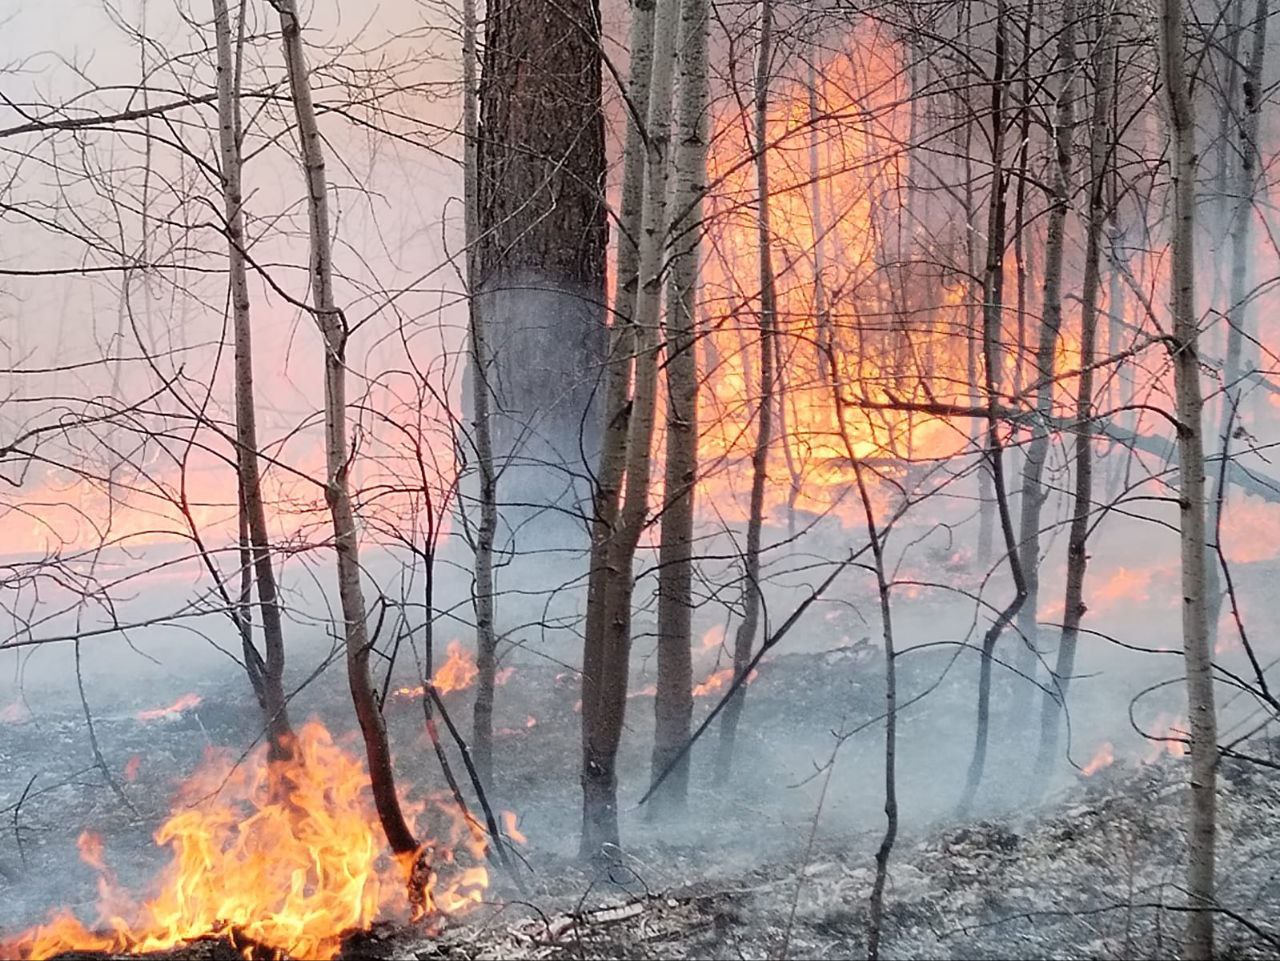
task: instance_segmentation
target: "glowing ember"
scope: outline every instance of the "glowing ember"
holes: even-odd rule
[[[516,669],[513,667],[507,667],[499,670],[495,673],[494,682],[496,686],[502,686],[506,684],[515,673]]]
[[[123,774],[126,781],[131,782],[136,781],[140,770],[141,762],[141,756],[136,754],[128,759],[123,769]]]
[[[1115,760],[1114,745],[1109,741],[1103,743],[1090,761],[1080,770],[1083,777],[1090,777],[1113,764]]]
[[[537,719],[532,716],[527,716],[525,724],[526,729],[531,729],[537,725]]]
[[[0,957],[45,958],[67,951],[134,953],[165,950],[209,934],[228,933],[243,945],[246,958],[272,951],[303,958],[334,958],[346,933],[367,927],[380,915],[408,916],[404,874],[396,860],[383,855],[383,840],[369,794],[368,777],[360,760],[334,743],[324,727],[314,720],[300,728],[296,765],[270,768],[262,747],[239,765],[230,753],[211,753],[179,793],[171,816],[154,835],[157,843],[170,847],[172,856],[151,897],[141,902],[131,893],[117,888],[103,861],[101,839],[89,833],[80,836],[81,857],[99,872],[98,929],[92,931],[67,910],[0,947]],[[427,910],[454,914],[478,902],[487,886],[484,830],[471,819],[463,820],[450,800],[432,801],[412,811],[416,822],[447,823],[439,842],[427,842],[433,871],[427,896]]]
[[[202,703],[202,699],[199,695],[192,693],[185,693],[172,704],[166,707],[139,711],[136,716],[141,721],[146,722],[179,715],[193,709]]]

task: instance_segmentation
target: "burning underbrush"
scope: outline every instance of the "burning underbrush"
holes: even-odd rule
[[[83,863],[96,873],[99,896],[95,924],[88,927],[68,910],[0,945],[5,957],[48,958],[70,950],[133,954],[164,950],[212,935],[223,935],[247,957],[283,955],[307,958],[332,958],[350,931],[366,929],[379,918],[409,917],[408,866],[388,859],[369,795],[367,772],[351,751],[335,743],[325,726],[313,720],[300,728],[290,762],[268,763],[264,746],[242,759],[211,749],[197,771],[183,783],[171,814],[154,835],[155,844],[169,849],[171,859],[154,885],[154,894],[142,901],[120,885],[106,860],[102,836],[84,830],[76,841]],[[480,900],[489,882],[484,864],[486,837],[480,825],[455,813],[451,801],[431,799],[416,806],[416,819],[442,830],[425,855],[433,868],[416,912],[429,917],[462,912]]]

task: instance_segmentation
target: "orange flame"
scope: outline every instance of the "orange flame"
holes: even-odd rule
[[[438,693],[442,695],[455,691],[465,689],[473,684],[479,672],[474,656],[456,640],[451,640],[447,647],[447,660],[433,673],[432,682]],[[420,685],[412,687],[400,687],[394,693],[395,697],[411,699],[421,697],[426,693],[425,686]],[[509,678],[515,668],[507,668],[495,675],[495,683],[502,684]],[[507,674],[499,681],[498,675]]]
[[[326,959],[336,956],[348,931],[367,928],[379,914],[407,915],[404,872],[394,859],[383,856],[383,842],[369,794],[368,777],[360,760],[337,745],[322,725],[312,720],[299,730],[295,764],[268,766],[264,746],[239,765],[230,754],[212,752],[183,788],[173,813],[155,834],[156,843],[170,847],[172,855],[152,897],[140,903],[128,892],[115,889],[102,861],[101,840],[86,832],[79,841],[82,857],[100,871],[99,930],[91,930],[67,910],[0,947],[0,957],[47,958],[62,952],[92,950],[114,953],[160,952],[204,935],[232,932],[248,958],[267,950],[299,957]],[[429,844],[432,868],[427,901],[429,908],[446,914],[464,910],[480,900],[489,880],[484,865],[485,832],[474,820],[461,818],[450,800],[431,801],[433,821],[450,818],[446,836]],[[420,821],[426,807],[420,804],[410,814]],[[471,864],[459,865],[459,853]]]
[[[181,714],[198,706],[202,703],[202,697],[191,692],[181,695],[177,700],[167,707],[139,711],[136,716],[140,721],[147,722]]]
[[[1189,752],[1189,746],[1186,742],[1188,727],[1185,717],[1160,712],[1153,724],[1150,733],[1152,739],[1142,763],[1153,763],[1165,755],[1173,757],[1185,757]]]
[[[141,756],[134,753],[126,762],[123,769],[123,774],[126,781],[133,782],[137,780],[141,765]]]
[[[1081,770],[1081,775],[1087,778],[1112,765],[1115,760],[1114,746],[1110,741],[1106,741],[1099,748],[1093,757]]]
[[[515,813],[509,810],[501,812],[505,834],[512,840],[519,844],[523,845],[527,844],[527,838],[518,828],[518,820]]]

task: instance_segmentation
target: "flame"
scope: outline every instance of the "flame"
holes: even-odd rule
[[[705,632],[701,640],[701,646],[703,650],[712,650],[719,647],[723,644],[725,637],[725,626],[722,624],[715,624]]]
[[[123,775],[126,781],[133,782],[137,779],[140,769],[142,760],[140,755],[134,754],[126,762],[123,769]]]
[[[1161,712],[1155,720],[1149,733],[1152,740],[1143,759],[1143,763],[1153,763],[1165,755],[1173,757],[1185,757],[1189,752],[1189,745],[1185,742],[1188,735],[1188,726],[1185,717]]]
[[[501,812],[503,823],[504,833],[512,840],[521,845],[527,844],[527,838],[518,828],[518,819],[514,812],[508,810]]]
[[[1081,770],[1081,775],[1087,778],[1112,765],[1115,760],[1114,746],[1110,741],[1106,741],[1099,748],[1092,758]]]
[[[718,691],[727,686],[732,681],[733,671],[730,667],[715,672],[702,682],[694,686],[692,690],[693,697],[701,697]]]
[[[145,710],[137,712],[136,716],[140,721],[147,722],[181,714],[198,706],[202,703],[202,697],[194,693],[189,692],[180,696],[177,700],[167,707]]]
[[[470,687],[477,677],[479,672],[474,656],[456,640],[451,640],[447,647],[447,660],[433,673],[432,682],[438,693],[442,695]],[[400,687],[394,693],[395,697],[412,699],[421,697],[427,692],[423,684],[413,687]],[[502,684],[511,676],[508,672],[514,672],[514,668],[507,668],[495,675],[495,683]],[[506,677],[499,681],[497,676],[506,673]]]
[[[30,718],[30,712],[21,701],[16,701],[0,709],[0,723],[11,724],[16,724],[24,722]]]
[[[231,934],[248,959],[271,951],[304,958],[335,958],[347,933],[368,927],[381,914],[408,915],[404,869],[386,855],[362,762],[335,743],[323,725],[311,720],[299,730],[295,763],[269,766],[262,746],[240,765],[230,752],[212,752],[183,786],[170,817],[155,834],[156,843],[170,848],[171,858],[150,897],[142,901],[117,887],[103,863],[101,838],[86,832],[78,842],[83,859],[100,872],[99,929],[91,930],[67,910],[0,947],[0,957],[47,958],[68,950],[131,953],[162,951],[209,934]],[[485,833],[481,825],[458,814],[451,800],[433,799],[409,811],[415,822],[447,820],[443,836],[428,845],[432,871],[427,893],[427,910],[449,914],[467,909],[481,899],[489,881],[484,865]]]
[[[102,837],[97,833],[86,830],[81,833],[77,840],[77,847],[82,861],[100,872],[107,871],[103,857],[104,853],[104,843]]]
[[[504,686],[516,672],[516,667],[507,667],[499,670],[495,673],[494,682],[496,686]]]
[[[526,718],[525,727],[527,729],[531,729],[537,725],[537,719],[533,716],[529,716]]]

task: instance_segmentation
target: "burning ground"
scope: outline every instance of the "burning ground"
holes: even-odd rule
[[[288,797],[312,819],[299,830],[263,775],[256,705],[234,674],[173,697],[124,701],[95,715],[95,734],[126,803],[93,771],[71,762],[86,757],[84,719],[74,701],[13,709],[0,741],[7,836],[0,858],[4,938],[24,951],[52,955],[61,943],[28,929],[59,904],[85,922],[57,921],[55,930],[83,949],[161,950],[170,956],[421,957],[810,957],[859,955],[879,828],[876,768],[877,742],[854,733],[880,711],[884,664],[872,646],[857,638],[826,650],[782,651],[764,662],[748,694],[737,774],[727,787],[709,780],[714,736],[696,754],[689,817],[677,825],[650,822],[635,806],[646,777],[625,775],[621,787],[627,851],[610,870],[584,870],[570,845],[579,817],[576,762],[578,676],[543,658],[513,658],[500,676],[494,804],[517,861],[516,879],[482,856],[482,830],[459,816],[437,771],[423,724],[421,694],[409,684],[391,692],[386,709],[411,814],[433,840],[432,911],[413,923],[399,867],[386,857],[364,783],[358,743],[347,731],[340,671],[324,672],[293,701],[309,774],[298,776]],[[971,710],[971,677],[945,648],[907,654],[901,665],[903,701],[928,693],[902,713],[903,838],[891,864],[885,951],[891,957],[1159,957],[1180,929],[1180,888],[1185,769],[1176,716],[1153,711],[1143,718],[1150,732],[1174,739],[1147,743],[1118,729],[1104,740],[1082,720],[1077,772],[1038,806],[1016,790],[1020,744],[1007,717],[993,769],[1001,773],[977,816],[957,822],[953,811],[968,744],[952,720]],[[1265,768],[1226,764],[1222,792],[1224,902],[1239,909],[1243,923],[1224,922],[1228,949],[1240,957],[1280,957],[1270,922],[1280,911],[1280,786]],[[635,676],[621,771],[647,772],[652,710],[647,678]],[[454,644],[435,672],[451,716],[469,717],[472,673],[467,649]],[[695,724],[713,704],[720,631],[709,628],[699,658]],[[848,640],[841,618],[823,618],[833,641]],[[1261,742],[1250,753],[1275,760],[1280,746]],[[1008,682],[997,688],[997,705],[1013,698]]]

